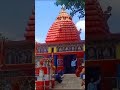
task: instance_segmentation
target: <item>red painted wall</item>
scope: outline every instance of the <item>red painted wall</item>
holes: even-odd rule
[[[112,81],[111,79],[107,79],[107,78],[105,80],[105,77],[115,77],[117,76],[117,64],[120,64],[120,60],[101,60],[97,61],[99,60],[96,60],[92,61],[86,61],[86,65],[85,63],[86,67],[97,67],[95,66],[100,67],[100,70],[102,78],[101,83],[101,87],[102,89],[100,90],[112,90],[113,86]]]

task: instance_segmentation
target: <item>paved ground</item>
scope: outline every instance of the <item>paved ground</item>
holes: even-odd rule
[[[85,88],[82,86],[81,85],[82,80],[78,77],[77,78],[75,74],[66,74],[65,73],[64,78],[62,83],[56,83],[56,85],[54,89],[51,90],[67,90],[65,89],[70,90],[86,90],[82,88]]]

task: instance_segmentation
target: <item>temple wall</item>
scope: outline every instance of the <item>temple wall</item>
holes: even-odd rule
[[[105,43],[104,44],[105,41],[103,42],[100,43],[101,42],[96,43],[98,42],[94,43],[91,43],[87,45],[86,50],[86,60],[91,60],[104,59],[115,59],[116,57],[116,43],[112,43],[107,41],[105,42],[109,42],[107,43],[109,44]]]
[[[76,55],[77,61],[78,59],[77,66],[80,66],[83,61],[84,56],[83,55],[82,53],[82,56],[80,52],[83,52],[84,54],[85,48],[85,47],[84,43],[66,43],[64,44],[41,44],[37,45],[36,50],[36,58],[40,58],[38,59],[39,61],[41,56],[42,58],[42,56],[48,58],[53,57],[54,59],[54,63],[53,61],[54,65],[57,65],[57,70],[64,69],[64,64],[63,66],[64,62],[63,60],[65,55]],[[57,60],[55,58],[56,56]]]
[[[60,52],[74,51],[84,51],[84,43],[67,43],[65,44],[55,44],[49,45],[45,44],[41,45],[43,44],[37,46],[36,51],[36,53],[52,53],[52,49],[53,49],[53,53]]]
[[[33,48],[34,44],[32,47],[32,43],[27,42],[23,41],[21,41],[11,42],[13,41],[6,43],[4,49],[4,63],[7,64],[21,64],[30,63],[28,64],[33,63],[34,63],[33,58],[34,60],[34,52]]]
[[[116,59],[110,60],[108,59],[104,60],[100,59],[102,60],[94,60],[86,61],[86,68],[89,67],[95,68],[99,68],[99,70],[98,70],[100,74],[98,75],[101,75],[102,79],[101,80],[101,85],[100,83],[101,87],[101,90],[112,90],[112,88],[116,88],[117,86],[116,82],[117,83],[116,79],[117,81],[118,71],[118,65],[120,65],[120,60],[114,60]],[[92,72],[90,73],[94,73],[96,72]]]

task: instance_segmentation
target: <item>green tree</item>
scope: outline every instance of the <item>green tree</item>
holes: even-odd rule
[[[78,17],[81,18],[85,16],[85,0],[56,0],[55,4],[58,6],[59,5],[63,5],[63,3],[66,7],[66,9],[70,10],[70,14],[72,17],[77,13],[79,13]]]

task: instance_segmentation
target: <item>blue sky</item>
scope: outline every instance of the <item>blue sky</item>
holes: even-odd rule
[[[51,1],[47,0],[43,1],[45,0],[35,0],[35,24],[36,22],[35,27],[35,37],[36,41],[43,43],[45,42],[45,39],[48,31],[51,26],[54,22],[59,13],[61,9],[61,6],[59,6],[57,7],[54,3],[56,2],[53,0],[49,0]],[[76,22],[79,29],[80,27],[83,28],[84,26],[84,24],[80,25],[80,23],[84,21],[84,18],[79,20],[78,15],[77,13],[73,18],[73,21],[76,25]],[[83,29],[83,32],[81,34],[81,39],[84,39],[85,38],[84,31]],[[67,10],[66,10],[69,14],[71,12]]]

